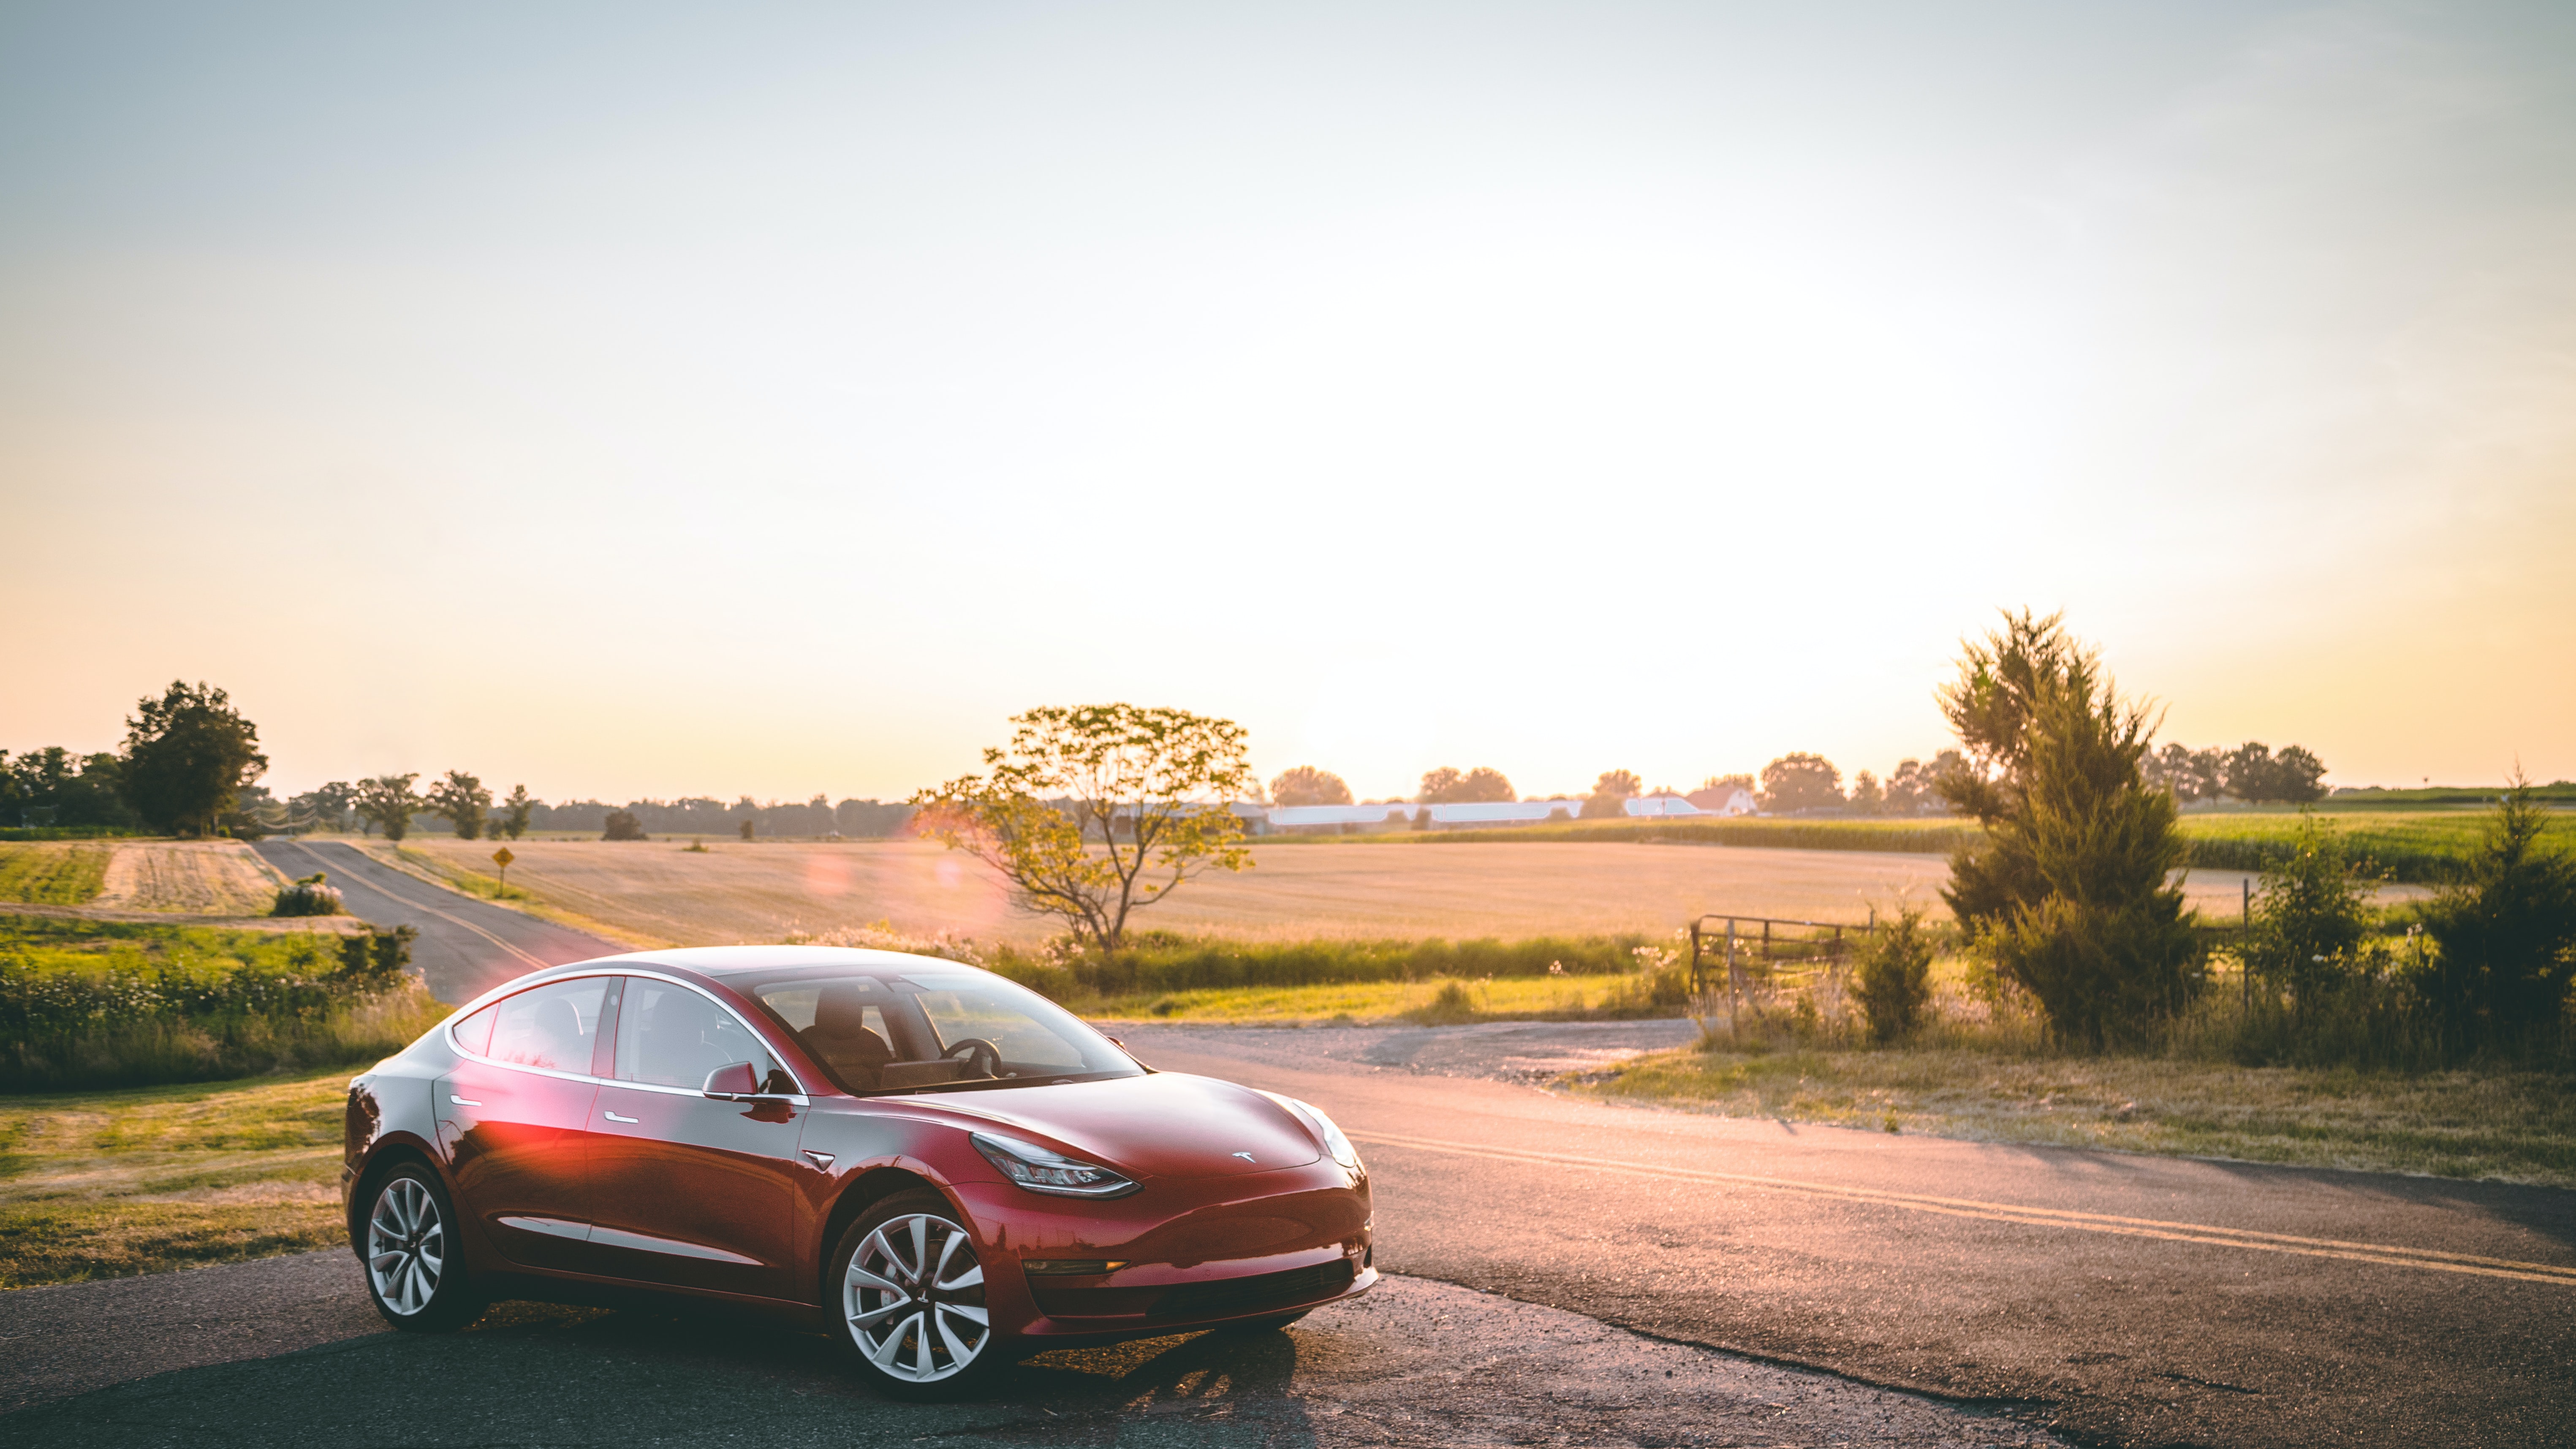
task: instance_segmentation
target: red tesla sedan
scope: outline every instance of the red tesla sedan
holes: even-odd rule
[[[1043,1349],[1217,1327],[1270,1328],[1375,1285],[1368,1177],[1353,1147],[1323,1112],[1297,1100],[1205,1077],[1156,1072],[1053,1003],[997,975],[943,959],[801,946],[650,952],[548,968],[489,993],[351,1083],[343,1180],[349,1227],[376,1309],[398,1329],[455,1329],[497,1297],[592,1300],[603,1291],[642,1288],[757,1307],[826,1325],[879,1386],[905,1397],[953,1396],[1013,1358]]]

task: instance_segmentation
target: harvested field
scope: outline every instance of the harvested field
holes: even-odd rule
[[[89,904],[103,910],[219,916],[263,916],[273,907],[276,889],[287,882],[241,841],[213,841],[118,843],[106,868],[104,886]]]
[[[1307,843],[1257,846],[1254,870],[1195,879],[1135,920],[1156,929],[1253,939],[1483,937],[1673,931],[1701,912],[1855,922],[1906,899],[1941,913],[1937,892],[1948,872],[1944,859],[1924,854],[1534,842],[1409,849],[1373,844]],[[708,844],[701,854],[671,842],[528,841],[515,846],[510,887],[531,891],[536,903],[669,944],[698,945],[764,940],[885,921],[901,933],[1034,943],[1056,932],[1055,921],[1015,911],[994,875],[966,856],[918,842]],[[489,896],[489,846],[474,842],[416,839],[403,849],[451,876],[476,875]],[[2195,903],[2219,916],[2236,912],[2242,872],[2194,872],[2190,884]]]

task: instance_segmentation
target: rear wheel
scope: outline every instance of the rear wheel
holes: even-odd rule
[[[416,1162],[397,1165],[372,1187],[361,1233],[361,1251],[369,1294],[375,1309],[395,1328],[410,1331],[451,1331],[478,1317],[483,1305],[472,1295],[454,1229],[455,1211],[436,1175]]]
[[[891,1396],[911,1400],[948,1399],[971,1392],[1011,1360],[991,1329],[981,1264],[960,1214],[935,1192],[921,1191],[896,1195],[874,1206],[851,1225],[836,1248],[830,1280],[841,1340],[872,1384]]]

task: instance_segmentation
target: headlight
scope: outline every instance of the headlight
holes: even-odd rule
[[[1107,1168],[1078,1160],[1026,1141],[974,1132],[969,1139],[978,1152],[1009,1180],[1031,1191],[1054,1195],[1098,1198],[1113,1197],[1135,1189],[1136,1183]]]
[[[1354,1146],[1331,1119],[1319,1109],[1301,1100],[1274,1093],[1265,1093],[1297,1116],[1313,1131],[1328,1153],[1337,1163],[1355,1172],[1364,1170]]]

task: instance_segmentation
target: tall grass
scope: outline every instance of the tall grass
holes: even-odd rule
[[[199,1081],[365,1060],[398,1050],[444,1014],[405,966],[406,934],[264,933],[0,916],[0,1092]]]

